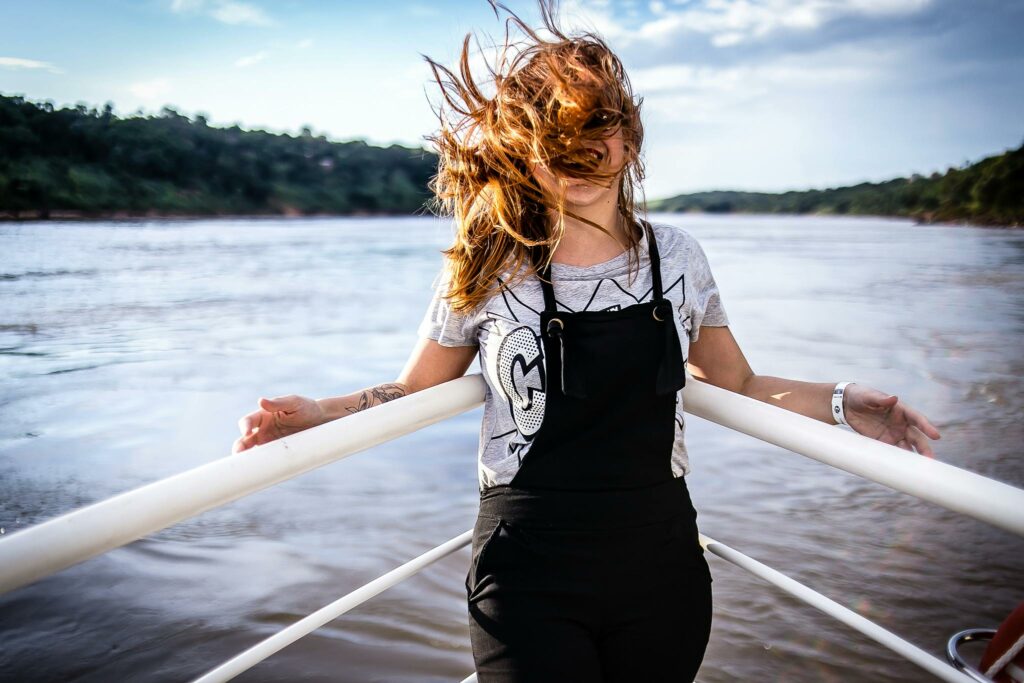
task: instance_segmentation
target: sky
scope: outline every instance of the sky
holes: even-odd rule
[[[635,94],[643,99],[645,190],[649,199],[711,189],[770,191],[831,187],[945,170],[1024,144],[1024,0],[564,0],[559,3],[562,29],[593,31],[603,36],[623,61]],[[498,19],[487,0],[90,0],[0,0],[0,93],[63,105],[113,103],[118,114],[156,113],[166,104],[187,115],[204,114],[214,124],[295,133],[305,125],[333,140],[429,147],[441,95],[423,55],[454,68],[465,34],[473,33],[475,75],[485,75],[484,64],[504,37],[504,13]],[[504,4],[533,26],[541,25],[535,0],[505,0]]]

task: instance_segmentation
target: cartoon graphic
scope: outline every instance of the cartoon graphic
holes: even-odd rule
[[[498,348],[497,367],[502,388],[511,408],[513,420],[522,436],[529,440],[539,430],[543,418],[545,398],[545,378],[543,358],[540,341],[532,329],[524,325],[514,329],[503,338]]]

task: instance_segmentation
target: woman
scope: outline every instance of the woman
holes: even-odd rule
[[[541,0],[541,13],[554,39],[546,42],[509,11],[530,40],[494,77],[495,95],[486,98],[469,75],[468,36],[463,46],[459,76],[428,59],[456,121],[440,113],[439,171],[431,186],[444,213],[455,216],[457,234],[430,307],[420,327],[421,338],[396,381],[344,396],[314,400],[296,396],[260,400],[260,409],[242,418],[236,452],[462,376],[478,353],[488,389],[479,455],[480,508],[466,583],[473,653],[480,681],[573,681],[693,680],[703,658],[711,623],[711,582],[684,476],[690,470],[683,440],[683,401],[688,366],[691,377],[827,422],[844,421],[860,433],[928,455],[939,434],[925,417],[884,393],[859,384],[811,383],[753,374],[729,329],[727,316],[702,248],[686,231],[639,217],[632,195],[642,179],[640,110],[618,58],[592,33],[569,37],[556,28],[551,9]]]

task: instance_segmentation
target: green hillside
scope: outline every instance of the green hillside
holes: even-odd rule
[[[395,145],[385,148],[369,146],[364,141],[332,142],[305,129],[299,137],[210,126],[202,116],[190,118],[166,108],[157,116],[113,116],[110,104],[100,111],[82,106],[58,109],[47,103],[32,103],[21,97],[0,96],[0,217],[42,217],[68,215],[181,215],[411,213],[420,209],[430,196],[426,182],[436,172],[437,158],[428,151]]]
[[[923,222],[960,221],[991,225],[1024,225],[1024,145],[1018,148],[960,168],[951,168],[943,174],[935,173],[928,177],[918,175],[876,183],[864,183],[848,187],[779,193],[724,191],[694,193],[648,202],[648,208],[653,211],[680,212],[693,211],[715,213],[769,213],[863,215],[910,217]]]
[[[0,218],[83,217],[153,215],[287,215],[403,214],[422,213],[430,195],[427,183],[437,170],[437,156],[426,150],[395,145],[385,148],[371,146],[362,141],[332,142],[305,129],[300,136],[210,126],[202,116],[187,117],[167,107],[156,115],[115,116],[110,105],[101,110],[80,106],[56,109],[51,103],[33,103],[21,97],[0,95]],[[910,217],[923,221],[960,221],[996,225],[1024,225],[1024,145],[1018,148],[945,173],[821,190],[768,193],[720,191],[689,194],[648,202],[652,211],[877,215]]]

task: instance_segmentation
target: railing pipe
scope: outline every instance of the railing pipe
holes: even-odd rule
[[[474,408],[484,401],[485,385],[480,374],[472,374],[350,416],[193,469],[72,512],[0,539],[0,594],[39,579],[182,520],[365,449]],[[689,382],[686,391],[686,410],[693,414],[887,486],[1024,536],[1024,491],[981,476],[696,380]]]
[[[772,568],[701,533],[700,538],[701,545],[708,551],[740,567],[849,626],[893,651],[942,680],[952,683],[976,683],[973,679],[962,673],[943,661],[847,608]]]
[[[424,568],[466,546],[472,541],[472,529],[458,536],[383,575],[287,627],[193,681],[193,683],[221,683],[237,676],[294,642],[396,584],[416,574]]]
[[[298,475],[479,406],[484,398],[484,383],[479,375],[460,378],[237,454],[231,455],[77,510],[0,539],[0,595],[210,509],[287,480]]]
[[[684,407],[687,412],[881,484],[1024,536],[1024,490],[864,436],[852,431],[823,423],[784,409],[699,381],[690,381],[686,385]]]
[[[708,551],[774,585],[801,601],[811,605],[869,637],[943,680],[952,683],[977,683],[974,679],[880,626],[778,571],[702,533],[699,538],[702,546]],[[477,677],[475,673],[463,679],[462,683],[476,683]]]

